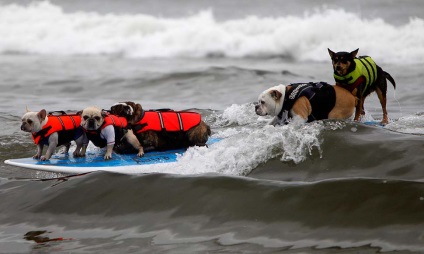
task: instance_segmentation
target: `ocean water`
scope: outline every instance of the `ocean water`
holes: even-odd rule
[[[166,1],[64,1],[0,1],[0,253],[363,253],[424,253],[424,112],[423,108],[424,50],[424,1],[324,1],[304,0],[293,2],[272,0]],[[4,164],[5,159],[33,156],[36,149],[29,134],[20,131],[20,119],[26,110],[79,110],[93,105],[106,109],[116,102],[129,100],[138,102],[146,109],[162,108],[189,109],[199,112],[211,127],[213,136],[224,139],[208,148],[193,147],[180,157],[176,165],[149,169],[138,176],[100,172],[74,176],[23,169]],[[270,118],[256,116],[253,104],[262,91],[274,85],[314,81],[333,82],[331,62],[326,48],[336,51],[351,51],[359,47],[359,55],[369,55],[396,80],[396,90],[390,83],[387,94],[390,123],[384,128],[351,121],[319,121],[303,125],[269,126]],[[366,121],[382,119],[382,112],[376,94],[366,100]]]

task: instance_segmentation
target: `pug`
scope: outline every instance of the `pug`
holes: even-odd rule
[[[132,146],[137,152],[137,156],[141,157],[145,154],[143,148],[132,131],[133,130],[127,128],[128,124],[126,119],[123,117],[119,117],[108,113],[96,107],[86,107],[81,113],[81,125],[84,130],[89,141],[90,141],[96,146],[101,148],[106,147],[106,152],[104,156],[105,160],[111,159],[114,148],[119,146],[125,142]]]
[[[146,151],[151,150],[168,150],[182,148],[186,148],[190,146],[205,146],[209,136],[211,135],[210,127],[203,121],[199,113],[186,111],[174,111],[169,109],[155,110],[144,110],[140,104],[134,102],[128,101],[126,102],[120,102],[112,105],[110,110],[112,114],[118,115],[126,118],[133,132]]]
[[[72,140],[76,142],[77,147],[73,153],[74,157],[81,157],[85,156],[87,146],[84,143],[85,135],[80,126],[81,119],[79,115],[73,114],[52,115],[47,113],[45,109],[43,109],[38,112],[33,112],[28,110],[22,117],[21,129],[22,131],[31,133],[35,144],[37,145],[37,152],[32,158],[43,160],[41,161],[49,160],[57,147],[59,146],[66,145],[65,153],[69,153],[70,143]],[[45,155],[42,155],[44,145],[48,145]]]
[[[256,115],[263,116],[269,115],[274,117],[270,122],[271,125],[286,124],[291,120],[303,122],[308,122],[325,119],[347,119],[352,116],[357,102],[355,97],[347,90],[338,86],[328,84],[324,82],[310,82],[306,83],[296,83],[288,85],[278,85],[265,90],[258,96],[258,102],[255,106]]]

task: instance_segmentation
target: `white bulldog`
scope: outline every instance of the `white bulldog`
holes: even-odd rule
[[[41,161],[49,160],[57,147],[63,145],[66,147],[65,153],[68,153],[70,146],[70,142],[74,140],[77,146],[73,154],[76,157],[81,157],[85,156],[86,148],[87,146],[82,143],[85,138],[85,136],[79,126],[80,117],[76,115],[48,115],[45,109],[43,109],[38,112],[34,112],[27,109],[27,112],[22,117],[21,130],[32,134],[34,142],[37,146],[37,152],[32,158],[43,160]],[[48,145],[45,155],[42,155],[44,145]],[[63,126],[64,122],[69,122],[72,124]],[[73,118],[71,122],[68,118]]]
[[[294,84],[286,86],[281,84],[270,88],[262,92],[258,98],[258,103],[255,107],[255,111],[257,115],[264,116],[269,115],[274,117],[269,124],[274,125],[287,123],[290,120],[305,122],[309,122],[314,120],[329,119],[348,119],[353,115],[356,103],[356,98],[348,91],[341,87],[320,82],[321,83],[304,83]]]

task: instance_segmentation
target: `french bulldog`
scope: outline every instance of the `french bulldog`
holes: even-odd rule
[[[116,116],[108,113],[96,107],[92,106],[84,109],[81,113],[81,125],[90,141],[96,146],[101,148],[106,147],[106,151],[104,157],[107,160],[112,158],[112,153],[115,147],[120,145],[124,142],[126,142],[132,146],[137,152],[137,156],[141,157],[145,154],[143,148],[134,134],[131,129],[127,128],[128,124],[125,118]]]
[[[49,160],[57,147],[62,145],[66,146],[65,153],[69,153],[70,143],[73,139],[77,146],[73,154],[76,157],[81,157],[85,156],[87,146],[84,143],[85,135],[80,127],[80,116],[72,114],[68,115],[54,115],[48,114],[44,108],[38,112],[33,112],[28,110],[22,117],[21,129],[22,131],[31,133],[35,144],[37,145],[37,152],[32,158],[43,160],[41,161]],[[42,155],[44,145],[48,145],[45,155]]]
[[[268,123],[272,125],[287,124],[290,120],[304,122],[310,122],[315,120],[330,119],[347,119],[352,116],[355,107],[356,101],[355,97],[345,89],[322,82],[316,83],[308,82],[310,83],[300,83],[287,85],[278,85],[265,90],[258,96],[258,102],[255,106],[256,115],[263,116],[269,115],[275,117]]]

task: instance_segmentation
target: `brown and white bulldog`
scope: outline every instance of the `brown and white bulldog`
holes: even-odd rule
[[[255,107],[255,111],[257,115],[264,116],[269,115],[274,117],[269,124],[274,125],[285,124],[292,120],[304,122],[310,122],[315,120],[330,119],[348,119],[353,115],[356,103],[356,98],[350,92],[343,88],[322,82],[314,83],[299,83],[287,85],[280,85],[272,87],[262,92],[258,98],[258,103]]]
[[[201,115],[195,112],[166,110],[149,110],[145,111],[140,104],[129,101],[114,104],[111,108],[111,114],[125,117],[130,125],[133,132],[143,147],[145,151],[150,150],[167,150],[181,148],[185,148],[191,146],[205,146],[208,138],[211,134],[210,128],[205,122],[201,120]]]

